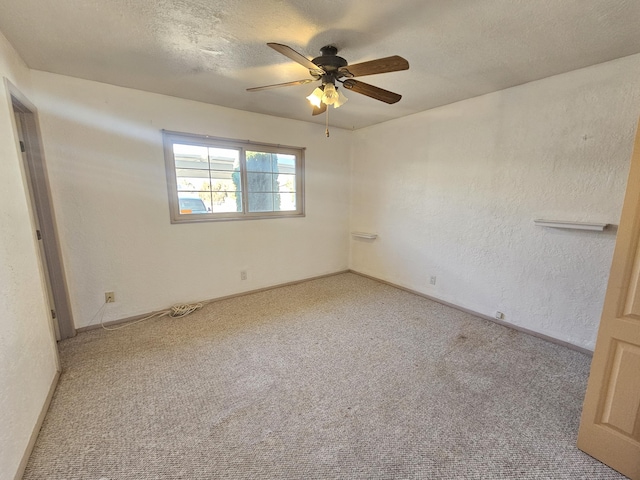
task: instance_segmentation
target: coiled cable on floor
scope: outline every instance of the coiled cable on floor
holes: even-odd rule
[[[169,316],[173,318],[182,318],[202,308],[203,304],[202,303],[188,304],[178,304],[174,305],[167,310],[155,312],[145,317],[113,327],[107,327],[104,323],[104,313],[106,304],[105,302],[93,318],[100,314],[100,324],[103,329],[111,331],[122,329],[153,318],[160,318],[164,316]]]
[[[203,303],[197,303],[195,304],[177,304],[171,307],[170,311],[169,316],[173,318],[180,318],[190,314],[199,309],[203,307]]]

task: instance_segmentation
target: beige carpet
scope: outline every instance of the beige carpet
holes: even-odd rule
[[[574,447],[591,357],[486,321],[354,274],[344,274],[209,304],[203,310],[182,319],[161,318],[115,332],[93,330],[59,344],[64,371],[25,474],[25,479],[438,479],[612,479],[625,478]]]

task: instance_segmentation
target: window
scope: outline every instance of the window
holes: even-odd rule
[[[272,218],[304,215],[303,178],[304,149],[164,131],[165,160],[167,171],[171,223],[228,220]]]

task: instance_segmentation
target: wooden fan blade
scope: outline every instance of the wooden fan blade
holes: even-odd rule
[[[343,86],[347,89],[370,97],[384,102],[390,104],[396,103],[403,97],[396,93],[385,90],[356,80],[348,79],[343,82]]]
[[[358,77],[368,75],[391,72],[405,70],[409,69],[409,64],[407,60],[397,55],[360,63],[339,68],[340,73],[347,77]]]
[[[321,114],[325,112],[327,108],[327,105],[323,103],[321,103],[320,107],[315,107],[314,105],[312,115],[315,116]]]
[[[267,43],[267,45],[282,54],[286,56],[292,60],[311,70],[320,72],[324,73],[324,70],[320,67],[316,65],[307,58],[301,54],[297,52],[290,47],[286,45],[275,43]]]
[[[281,87],[288,86],[301,85],[309,83],[315,81],[314,79],[305,79],[301,80],[289,82],[264,86],[248,88],[245,90],[250,91],[259,91],[268,89]]]

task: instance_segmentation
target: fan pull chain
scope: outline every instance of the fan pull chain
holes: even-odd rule
[[[326,137],[328,137],[330,136],[329,129],[329,118],[328,120],[330,107],[331,106],[327,105],[326,112],[326,132],[325,130]]]

